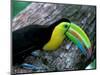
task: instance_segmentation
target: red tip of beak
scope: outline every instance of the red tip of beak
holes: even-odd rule
[[[91,46],[88,50],[88,58],[90,58],[92,54],[92,48]]]

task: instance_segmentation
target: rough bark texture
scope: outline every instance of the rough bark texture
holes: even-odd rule
[[[93,47],[93,51],[94,53],[91,59],[87,61],[86,60],[86,59],[81,53],[79,49],[68,39],[67,38],[67,43],[65,40],[62,44],[61,47],[56,50],[57,51],[51,52],[46,52],[39,50],[38,50],[34,52],[39,53],[39,57],[35,58],[30,55],[30,56],[25,59],[25,62],[31,63],[37,65],[39,65],[38,70],[33,71],[28,69],[24,69],[20,68],[17,66],[14,67],[12,72],[17,73],[37,72],[41,72],[54,71],[76,70],[85,69],[85,68],[95,57],[95,51],[96,31],[96,7],[94,6],[81,5],[63,4],[59,4],[41,3],[33,3],[31,4],[17,15],[12,21],[12,31],[16,30],[17,29],[21,28],[28,25],[32,23],[36,24],[45,25],[49,25],[56,21],[58,19],[62,18],[62,17],[70,19],[73,22],[77,24],[81,27],[82,27],[85,32],[86,32],[90,39]]]

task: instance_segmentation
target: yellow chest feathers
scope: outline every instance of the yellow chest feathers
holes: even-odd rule
[[[61,29],[57,29],[55,28],[53,32],[49,41],[44,45],[43,50],[46,51],[51,51],[55,50],[60,46],[64,39],[65,38],[64,33],[63,34]]]

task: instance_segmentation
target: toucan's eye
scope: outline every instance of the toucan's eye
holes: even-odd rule
[[[65,25],[63,26],[66,28],[69,26]]]

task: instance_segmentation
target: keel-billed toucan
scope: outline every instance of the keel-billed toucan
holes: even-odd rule
[[[65,38],[67,39],[68,38],[75,44],[76,44],[82,53],[83,54],[87,57],[90,57],[92,52],[90,40],[89,39],[85,32],[78,26],[76,24],[72,23],[67,19],[63,18],[64,19],[61,19],[57,21],[51,25],[50,26],[46,25],[33,25],[33,24],[22,28],[15,31],[14,30],[12,34],[13,42],[12,40],[13,47],[12,45],[13,49],[12,51],[13,59],[13,65],[17,64],[21,64],[23,61],[32,51],[40,49],[40,50],[49,51],[53,51],[57,49],[62,43]]]

